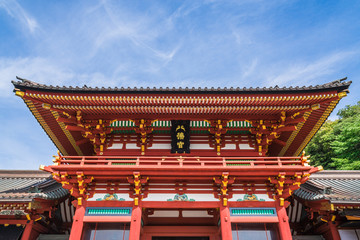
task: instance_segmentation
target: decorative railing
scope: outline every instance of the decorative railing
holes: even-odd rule
[[[307,158],[303,156],[299,157],[207,157],[173,156],[169,157],[153,156],[140,156],[136,157],[122,156],[57,156],[54,161],[55,165],[101,165],[114,166],[119,165],[123,166],[130,165],[147,167],[145,166],[190,167],[237,167],[242,166],[246,167],[267,166],[308,166],[308,162]]]

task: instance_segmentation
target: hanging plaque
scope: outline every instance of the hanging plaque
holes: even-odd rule
[[[172,120],[171,123],[172,124],[171,131],[171,140],[172,138],[171,147],[171,153],[190,153],[190,120]]]

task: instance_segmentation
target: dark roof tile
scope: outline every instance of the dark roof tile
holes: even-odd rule
[[[34,198],[51,199],[58,199],[64,197],[68,195],[68,191],[62,188],[61,184],[52,179],[51,175],[48,173],[40,171],[6,170],[0,170],[0,201],[29,201]]]
[[[107,88],[103,87],[99,88],[99,87],[92,88],[85,85],[82,87],[77,86],[75,87],[71,86],[67,87],[65,86],[61,87],[57,86],[40,84],[23,78],[17,77],[18,81],[12,81],[15,87],[21,89],[29,89],[49,91],[56,91],[65,92],[69,91],[74,92],[88,92],[93,93],[102,92],[106,93],[127,92],[131,92],[164,93],[175,92],[198,93],[219,93],[223,92],[230,93],[244,93],[248,92],[255,93],[280,92],[307,91],[315,91],[332,89],[333,88],[339,91],[347,91],[347,90],[351,83],[351,81],[345,81],[347,78],[336,80],[325,84],[313,86],[312,85],[308,86],[298,87],[300,86],[280,87],[277,85],[273,87],[266,87],[260,88],[261,87],[252,88],[254,87],[246,88],[247,87],[241,88],[237,87],[236,89],[232,87],[230,88],[225,87],[223,88],[217,87],[219,88],[210,87],[212,88],[200,88],[189,87],[183,88],[168,88],[170,87],[162,88],[164,87],[150,89],[149,87],[133,88],[128,87],[126,88],[123,87],[119,88],[117,87],[113,88],[109,87]]]
[[[305,200],[319,200],[324,199],[328,200],[332,203],[360,203],[360,171],[345,171],[332,170],[328,171],[324,171],[311,175],[310,179],[306,183],[301,185],[300,189],[299,189],[294,192],[295,196]]]

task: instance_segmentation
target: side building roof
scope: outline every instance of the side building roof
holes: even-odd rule
[[[62,198],[69,194],[67,190],[62,188],[61,184],[52,179],[51,174],[42,171],[34,170],[0,170],[0,202],[27,202],[33,199],[37,198],[50,200],[54,200]]]
[[[360,204],[360,171],[350,170],[352,171],[342,170],[327,170],[310,175],[312,176],[310,178],[306,183],[302,184],[300,188],[294,192],[294,195],[303,200],[312,201],[327,200],[334,204]]]

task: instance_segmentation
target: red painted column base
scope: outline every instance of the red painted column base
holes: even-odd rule
[[[230,212],[228,207],[220,206],[220,214],[221,228],[221,232],[222,240],[232,240],[232,233],[230,216]]]
[[[26,226],[23,233],[21,240],[24,240],[37,239],[33,237],[34,233],[33,224],[34,226],[34,220],[30,220],[30,222],[26,224]]]
[[[70,234],[69,240],[80,240],[82,235],[83,227],[83,219],[85,214],[86,208],[84,205],[77,207],[73,220],[72,228]]]
[[[331,221],[330,221],[323,225],[324,226],[320,229],[323,231],[319,231],[323,236],[326,240],[341,240],[340,234],[339,234],[336,223]]]
[[[279,206],[277,207],[277,211],[279,222],[279,231],[280,239],[283,240],[291,240],[292,238],[291,231],[289,223],[289,219],[286,212],[286,208],[283,206]]]
[[[330,222],[330,221],[326,224],[328,224],[332,239],[331,237],[331,240],[341,240],[340,234],[339,233],[335,222]]]
[[[49,229],[45,227],[33,220],[30,220],[27,224],[26,222],[26,226],[22,235],[22,236],[21,240],[36,240],[41,233],[45,233],[49,232]]]
[[[142,209],[140,206],[134,206],[132,210],[132,214],[131,218],[130,229],[129,239],[132,240],[139,240],[140,238],[141,225]]]

